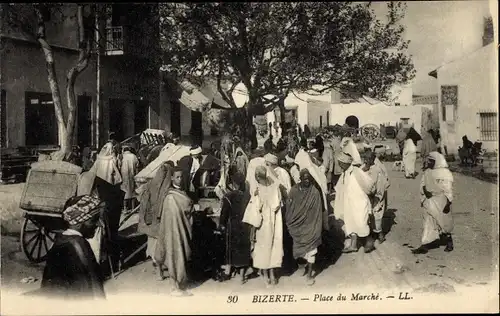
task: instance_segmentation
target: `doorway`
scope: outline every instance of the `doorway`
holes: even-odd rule
[[[54,105],[51,93],[47,93],[25,92],[25,145],[30,146],[52,145],[54,146],[58,145],[58,126],[56,118]]]
[[[192,139],[193,144],[200,146],[202,146],[203,139],[202,118],[202,113],[200,112],[195,111],[191,111],[191,128],[190,132]]]
[[[146,100],[139,100],[135,102],[134,127],[134,134],[136,134],[140,133],[149,128],[149,102]]]
[[[170,132],[178,136],[181,136],[181,105],[179,101],[175,101],[173,100],[170,102],[171,106],[171,112],[170,117],[171,121],[170,126],[171,124],[171,130]]]
[[[82,148],[86,147],[91,145],[92,139],[92,113],[91,109],[92,101],[91,97],[87,96],[78,96],[77,103],[77,110],[78,108],[77,116],[77,144]]]
[[[110,132],[115,132],[115,137],[118,142],[123,141],[125,136],[125,132],[123,124],[123,119],[125,116],[125,100],[121,99],[109,99],[109,129],[106,138],[108,138]]]

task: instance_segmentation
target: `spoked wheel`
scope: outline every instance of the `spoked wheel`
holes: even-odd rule
[[[56,233],[47,228],[43,226],[41,222],[34,218],[30,217],[26,217],[24,220],[23,226],[21,234],[21,243],[22,249],[26,256],[31,262],[38,263],[43,262],[46,258],[48,252],[52,246],[55,240]]]

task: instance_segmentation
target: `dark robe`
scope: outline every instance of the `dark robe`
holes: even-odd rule
[[[157,263],[164,265],[167,269],[171,278],[182,285],[188,280],[188,276],[187,271],[192,252],[192,219],[193,205],[192,201],[185,192],[171,187],[163,203],[160,226],[154,258]]]
[[[98,264],[93,253],[89,243],[85,238],[75,235],[59,235],[48,254],[41,284],[41,293],[59,298],[70,299],[78,299],[105,298],[103,283],[103,278]]]
[[[317,135],[315,139],[314,145],[317,150],[319,157],[322,157],[323,155],[324,149],[325,149],[323,140],[321,136],[319,135]]]
[[[274,146],[273,142],[271,138],[269,138],[265,141],[264,146],[264,150],[268,153],[273,151],[274,147]]]
[[[279,152],[285,151],[287,148],[287,143],[282,139],[284,138],[280,138],[277,143],[276,150]]]
[[[258,146],[257,135],[257,131],[255,127],[253,127],[251,133],[251,150],[255,150]]]
[[[315,249],[321,244],[322,239],[323,217],[323,205],[321,193],[316,186],[312,184],[309,188],[302,188],[299,184],[292,187],[289,194],[289,198],[286,204],[286,209],[285,216],[287,228],[293,240],[293,254],[295,258],[303,257],[306,253]]]
[[[242,222],[246,207],[250,199],[250,196],[248,192],[238,191],[235,190],[228,193],[223,199],[220,221],[221,225],[226,227],[225,233],[226,255],[226,264],[236,267],[246,267],[251,265],[251,250],[250,237],[251,227],[246,223]]]
[[[157,238],[162,212],[163,202],[171,186],[171,167],[164,163],[159,169],[154,178],[150,182],[146,184],[147,187],[141,196],[140,202],[139,215],[138,231],[154,238]]]
[[[408,132],[406,137],[412,139],[412,140],[416,147],[417,146],[417,142],[422,140],[422,138],[420,134],[412,127],[411,127]]]
[[[108,227],[111,234],[111,238],[115,241],[118,233],[122,209],[123,207],[125,193],[121,189],[120,184],[113,185],[98,177],[95,177],[95,187],[97,191],[99,198],[106,203],[106,209],[105,216],[109,226]]]
[[[190,273],[192,277],[196,279],[202,279],[205,271],[214,271],[222,264],[223,252],[223,244],[215,233],[217,226],[215,222],[209,217],[205,211],[193,212],[192,244],[191,269]]]

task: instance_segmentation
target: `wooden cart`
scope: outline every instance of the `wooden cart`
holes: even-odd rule
[[[66,202],[69,198],[76,195],[79,176],[82,172],[82,168],[67,162],[55,161],[45,161],[32,163],[20,201],[20,208],[25,210],[24,219],[21,234],[21,244],[22,250],[30,261],[36,263],[43,262],[46,258],[47,254],[54,242],[56,234],[62,232],[65,226],[62,216],[63,209]]]

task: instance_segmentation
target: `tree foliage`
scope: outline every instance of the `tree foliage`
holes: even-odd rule
[[[393,84],[407,84],[416,74],[410,57],[405,53],[409,43],[403,39],[404,27],[399,24],[404,15],[405,7],[402,3],[388,2],[387,21],[382,22],[367,3],[358,4],[347,2],[311,2],[229,3],[211,2],[207,3],[167,3],[160,7],[160,25],[165,68],[179,76],[199,83],[209,78],[216,78],[219,93],[230,106],[237,107],[232,95],[236,86],[241,83],[245,86],[248,96],[247,108],[250,115],[260,115],[270,111],[277,106],[283,107],[283,101],[290,92],[323,93],[333,88],[342,91],[353,91],[381,99],[386,99]]]

